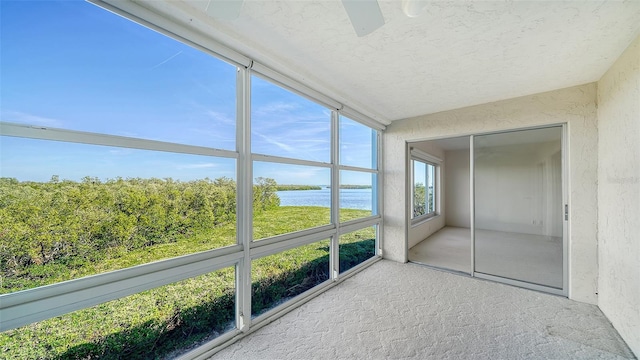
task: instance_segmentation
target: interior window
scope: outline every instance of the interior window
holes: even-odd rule
[[[425,218],[436,215],[436,206],[437,202],[436,195],[436,189],[437,183],[436,179],[437,169],[436,171],[437,165],[433,164],[429,162],[417,159],[413,159],[412,162],[413,177],[412,196],[412,219]]]

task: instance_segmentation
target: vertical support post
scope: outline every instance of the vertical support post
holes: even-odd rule
[[[384,216],[383,199],[383,168],[382,153],[383,149],[382,132],[377,130],[372,130],[374,134],[373,135],[376,140],[373,146],[375,146],[375,160],[374,164],[376,171],[376,178],[374,184],[375,188],[373,189],[374,193],[375,203],[371,205],[374,206],[376,210],[376,215],[380,215],[381,217],[380,221],[376,229],[376,240],[375,244],[377,253],[378,256],[382,256],[383,238],[382,240],[383,228],[383,214]]]
[[[404,229],[404,262],[409,262],[409,234],[411,226],[411,221],[413,217],[413,165],[411,157],[411,146],[409,142],[405,142],[404,146],[405,162],[405,173],[406,175],[404,180],[405,186],[404,194],[405,198],[404,210],[405,214]]]
[[[335,281],[338,279],[339,271],[339,249],[340,227],[340,209],[339,202],[340,182],[339,161],[340,157],[339,142],[339,113],[335,109],[331,113],[331,161],[332,165],[331,170],[331,222],[335,224],[336,230],[331,240],[330,253],[331,280]]]
[[[237,326],[242,332],[247,332],[251,324],[251,264],[250,249],[253,233],[253,193],[251,147],[251,121],[250,117],[251,109],[251,72],[250,68],[238,68],[237,83],[237,129],[236,138],[238,155],[237,174],[237,241],[243,248],[243,258],[239,263],[237,277]]]
[[[562,204],[565,204],[568,208],[567,210],[571,209],[569,201],[570,201],[568,187],[568,163],[567,159],[568,143],[568,126],[566,123],[562,125],[561,154],[562,200]],[[562,221],[563,227],[563,275],[563,286],[562,291],[563,295],[569,297],[569,283],[570,279],[569,272],[569,250],[570,228],[569,218],[570,220],[570,214],[568,214],[567,219]]]
[[[378,131],[371,129],[371,139],[372,153],[371,166],[373,170],[378,170],[378,161],[379,155],[377,151],[378,139]],[[378,172],[372,174],[372,191],[374,195],[377,195],[378,191],[378,185],[377,181],[378,177]],[[378,204],[379,200],[377,196],[372,196],[372,215],[379,215]]]
[[[471,265],[470,274],[473,278],[475,275],[475,195],[474,162],[474,137],[472,134],[469,139],[470,145],[469,155],[470,159],[470,176],[469,180],[470,186],[470,231],[471,257],[470,261]]]

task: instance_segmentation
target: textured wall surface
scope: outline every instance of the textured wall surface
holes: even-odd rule
[[[449,137],[550,124],[568,123],[568,147],[567,156],[570,166],[568,170],[569,200],[571,208],[569,226],[569,298],[594,304],[596,303],[597,269],[597,159],[596,84],[585,85],[492,103],[443,112],[395,122],[386,129],[384,159],[385,165],[385,200],[384,257],[397,261],[405,262],[407,244],[405,234],[407,205],[404,195],[406,190],[406,142],[439,137]]]
[[[624,53],[598,83],[599,164],[598,169],[598,199],[599,283],[599,305],[635,353],[640,356],[640,36]]]
[[[470,228],[470,169],[469,150],[454,150],[446,152],[445,160],[447,165],[447,170],[445,176],[445,182],[449,185],[446,189],[445,203],[447,208],[446,221],[447,226]]]
[[[408,248],[411,248],[434,233],[441,229],[445,226],[445,219],[444,215],[439,215],[428,220],[417,224],[413,226],[410,226],[408,234]]]

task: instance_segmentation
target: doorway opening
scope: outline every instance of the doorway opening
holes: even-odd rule
[[[440,194],[438,212],[439,217],[416,223],[413,219],[409,225],[409,250],[408,257],[410,261],[438,268],[464,273],[471,275],[471,245],[470,238],[471,234],[470,201],[470,136],[423,141],[410,144],[410,149],[417,149],[423,152],[441,159],[439,176],[436,182],[436,193]]]
[[[435,180],[426,186],[434,195],[436,210],[433,216],[426,218],[413,216],[408,225],[408,257],[410,261],[441,269],[567,296],[565,198],[563,168],[564,125],[423,141],[408,144],[412,163],[423,154],[440,160]],[[408,180],[413,196],[419,187],[412,170]]]

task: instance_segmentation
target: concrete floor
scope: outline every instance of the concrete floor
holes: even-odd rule
[[[476,359],[634,359],[633,355],[616,331],[596,306],[576,302],[560,297],[430,269],[416,264],[402,264],[384,260],[378,262],[271,323],[215,354],[211,359]]]
[[[410,249],[408,255],[409,260],[418,263],[441,268],[463,272],[470,274],[471,270],[471,253],[470,232],[470,228],[450,227],[445,227],[419,243]]]
[[[493,231],[476,229],[476,272],[548,286],[561,289],[563,283],[562,250],[562,238],[516,233]],[[471,272],[471,255],[470,228],[445,227],[409,250],[409,260],[423,264],[467,273]]]

